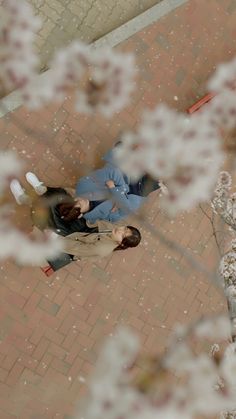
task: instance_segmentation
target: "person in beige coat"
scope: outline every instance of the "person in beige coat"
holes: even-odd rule
[[[98,221],[96,225],[98,228],[98,233],[85,233],[77,232],[62,238],[65,252],[76,257],[73,259],[80,259],[78,260],[87,259],[95,259],[107,256],[116,250],[124,250],[130,247],[135,247],[140,243],[141,237],[139,230],[131,226],[116,226],[108,222],[102,221]],[[91,225],[91,227],[95,227],[95,225]]]
[[[74,260],[86,260],[93,261],[110,255],[113,251],[122,250],[132,247],[137,247],[141,240],[141,235],[138,229],[132,226],[115,226],[109,222],[99,221],[96,225],[90,226],[96,229],[97,227],[97,232],[83,233],[85,232],[76,232],[62,238],[61,239],[64,245],[64,253],[60,255],[57,259],[47,261],[48,265],[40,268],[47,276],[51,275],[57,270]]]

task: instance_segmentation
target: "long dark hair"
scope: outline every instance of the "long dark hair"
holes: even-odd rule
[[[75,207],[76,202],[74,200],[70,202],[63,202],[57,205],[57,208],[60,215],[64,220],[64,221],[68,222],[76,220],[81,214],[80,208],[79,207]]]
[[[119,250],[125,250],[125,249],[138,246],[141,240],[141,235],[140,231],[136,228],[132,226],[127,226],[127,227],[131,232],[132,234],[128,236],[123,238],[122,242],[114,249],[114,251]]]

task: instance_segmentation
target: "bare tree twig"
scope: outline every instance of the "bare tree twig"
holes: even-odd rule
[[[218,239],[215,227],[214,220],[214,216],[213,214],[212,219],[203,208],[201,204],[199,204],[199,207],[203,214],[207,217],[211,224],[213,232],[212,235],[215,239],[216,244],[218,252],[220,256],[221,257],[222,257],[222,253],[219,241],[218,240]]]
[[[184,247],[180,244],[173,240],[165,236],[162,232],[152,225],[141,216],[135,213],[135,217],[141,222],[143,226],[153,234],[153,236],[157,238],[164,244],[169,248],[184,257],[190,265],[197,271],[204,274],[209,280],[211,282],[218,287],[221,293],[224,294],[222,286],[222,282],[220,277],[217,272],[212,272],[209,270],[200,262]]]

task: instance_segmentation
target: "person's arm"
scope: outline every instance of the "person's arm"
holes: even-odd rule
[[[119,168],[108,164],[109,165],[105,166],[107,168],[106,175],[105,183],[110,180],[112,180],[113,181],[115,186],[123,189],[124,192],[128,192],[129,191],[129,187],[124,177],[124,175]]]
[[[82,177],[78,182],[76,186],[76,195],[86,197],[90,200],[94,200],[107,199],[107,194],[106,181],[112,179],[115,185],[120,188],[125,192],[129,192],[129,187],[125,180],[123,175],[119,168],[115,167],[110,164],[106,164],[102,169],[99,169],[91,173],[87,176]]]
[[[121,209],[125,212],[130,213],[128,212],[134,211],[134,208],[129,199],[128,195],[122,191],[118,186],[117,188],[112,180],[108,180],[106,183],[106,185],[108,188],[112,197],[113,202],[116,207]]]
[[[98,205],[92,210],[88,212],[83,215],[86,220],[93,224],[94,223],[95,223],[99,220],[109,220],[109,214],[112,209],[113,204],[112,203],[110,200],[106,200]]]
[[[103,220],[112,223],[116,222],[123,218],[126,214],[127,213],[113,206],[112,202],[110,201],[105,201],[93,210],[85,214],[84,213],[84,217],[89,223],[93,224]]]

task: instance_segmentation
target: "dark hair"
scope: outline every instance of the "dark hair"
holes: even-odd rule
[[[57,208],[61,217],[67,222],[76,220],[81,214],[80,208],[79,207],[75,207],[76,202],[74,201],[72,202],[64,202],[57,205]]]
[[[132,226],[127,226],[131,232],[132,234],[128,236],[123,238],[122,242],[114,249],[114,251],[119,250],[125,250],[125,249],[138,246],[141,240],[141,235],[140,231],[136,228]]]

